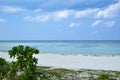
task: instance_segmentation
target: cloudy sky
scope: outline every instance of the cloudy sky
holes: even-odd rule
[[[0,40],[120,40],[120,0],[0,0]]]

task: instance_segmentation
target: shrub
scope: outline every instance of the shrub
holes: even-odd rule
[[[109,75],[107,74],[100,74],[97,79],[98,80],[109,80]]]

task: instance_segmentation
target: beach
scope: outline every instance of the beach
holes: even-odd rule
[[[37,66],[48,66],[58,68],[74,69],[87,69],[102,70],[109,70],[120,71],[120,56],[118,55],[113,55],[115,56],[111,55],[91,55],[75,54],[59,54],[45,53],[41,53],[37,55],[34,56],[37,58],[38,58],[38,62]],[[2,57],[6,59],[7,61],[11,61],[13,60],[9,58],[8,52],[0,52],[0,57]]]

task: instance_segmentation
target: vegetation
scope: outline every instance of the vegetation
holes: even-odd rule
[[[11,49],[13,50],[9,50],[10,59],[11,58],[16,58],[17,59],[15,63],[16,66],[18,71],[20,71],[18,72],[24,71],[24,74],[27,75],[27,79],[29,80],[32,79],[33,80],[34,79],[34,75],[33,74],[35,73],[37,61],[39,61],[34,57],[33,56],[34,54],[38,54],[39,52],[40,51],[34,48],[28,47],[30,46],[25,46],[25,47],[21,45],[17,46],[16,46]]]
[[[18,76],[20,76],[24,77],[25,80],[33,80],[35,79],[34,74],[35,76],[36,65],[38,60],[32,55],[40,53],[39,52],[39,50],[34,48],[28,47],[30,46],[25,46],[25,47],[21,45],[17,46],[16,46],[12,48],[12,49],[7,52],[9,52],[10,58],[17,59],[9,64],[7,64],[9,63],[4,60],[6,59],[0,58],[0,71],[1,69],[0,74],[0,78],[3,79],[5,78],[9,80],[19,80],[16,78],[22,78]]]
[[[85,69],[77,70],[72,70],[60,68],[54,68],[50,67],[52,68],[48,67],[40,66],[38,68],[37,66],[36,73],[37,77],[39,77],[39,80],[119,80],[120,78],[120,72],[118,71],[111,71],[97,70],[89,70]]]
[[[5,74],[7,74],[9,69],[9,65],[5,59],[1,58],[0,59],[0,80],[4,79],[7,75]]]
[[[102,73],[104,74],[100,74],[97,79],[100,80],[109,80],[109,76],[110,75],[106,74]]]

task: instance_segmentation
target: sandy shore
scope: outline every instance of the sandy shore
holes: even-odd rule
[[[113,70],[120,71],[120,56],[108,56],[104,55],[106,56],[101,55],[103,56],[88,55],[70,55],[54,54],[50,54],[46,53],[48,54],[39,54],[35,56],[37,57],[39,61],[38,62],[38,66],[47,66],[58,67],[62,68],[75,69],[96,69],[109,70]],[[0,52],[0,57],[2,57],[8,60],[8,61],[12,61],[13,60],[9,58],[9,55],[7,55],[7,52]]]

